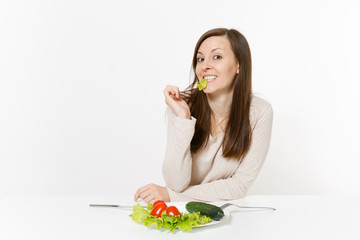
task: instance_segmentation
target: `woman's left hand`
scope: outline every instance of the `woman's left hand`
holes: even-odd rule
[[[168,192],[166,187],[164,187],[154,184],[149,184],[142,187],[137,190],[134,196],[134,200],[136,201],[140,198],[146,202],[146,203],[150,202],[153,203],[157,200],[162,200],[166,202],[170,202],[170,200]]]

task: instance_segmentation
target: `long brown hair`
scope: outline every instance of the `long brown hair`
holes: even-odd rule
[[[208,31],[201,36],[195,47],[192,64],[192,70],[196,73],[197,57],[198,50],[205,39],[214,36],[226,36],[230,42],[232,50],[239,65],[239,74],[236,75],[233,82],[234,90],[229,119],[225,131],[224,139],[222,144],[223,150],[223,157],[228,158],[234,158],[240,161],[249,149],[251,141],[252,131],[250,123],[250,108],[252,92],[251,75],[251,52],[247,40],[241,33],[234,29],[217,28]],[[195,153],[206,146],[208,142],[211,129],[211,117],[212,111],[209,105],[206,94],[195,87],[199,80],[195,74],[193,82],[181,94],[190,107],[191,115],[197,119],[195,127],[195,132],[191,142],[190,148],[192,153]]]

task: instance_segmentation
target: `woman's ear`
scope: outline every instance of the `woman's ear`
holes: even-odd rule
[[[237,74],[239,74],[239,63],[237,66]]]

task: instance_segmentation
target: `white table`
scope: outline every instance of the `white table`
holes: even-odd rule
[[[229,207],[230,217],[225,221],[216,225],[195,229],[189,233],[177,231],[173,234],[166,230],[160,231],[156,229],[151,229],[133,222],[129,216],[131,212],[126,210],[88,207],[90,203],[101,203],[135,205],[131,196],[114,196],[36,195],[9,195],[0,200],[0,240],[27,240],[31,239],[42,240],[71,239],[84,240],[99,239],[103,240],[152,239],[215,239],[219,240],[232,239],[248,240],[253,239],[299,239],[303,240],[312,239],[356,239],[360,239],[360,211],[360,196],[347,197],[341,196],[250,196],[233,202],[241,205],[256,206],[266,206],[275,207],[277,211],[247,211]]]

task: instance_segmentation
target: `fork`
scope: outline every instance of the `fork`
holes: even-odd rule
[[[266,210],[270,210],[274,211],[277,209],[270,207],[255,207],[245,206],[241,206],[236,204],[230,203],[226,203],[222,205],[221,204],[220,208],[223,209],[229,206],[234,206],[240,208],[253,209]]]
[[[267,207],[256,207],[244,206],[240,206],[236,204],[230,203],[226,203],[218,207],[222,208],[220,209],[224,209],[229,206],[234,206],[240,208],[250,209],[267,210],[271,210],[275,211],[276,210],[275,208]],[[132,210],[133,208],[134,207],[130,206],[114,205],[108,204],[90,204],[91,207],[113,207],[123,209]],[[146,206],[141,206],[144,208],[146,208]]]

